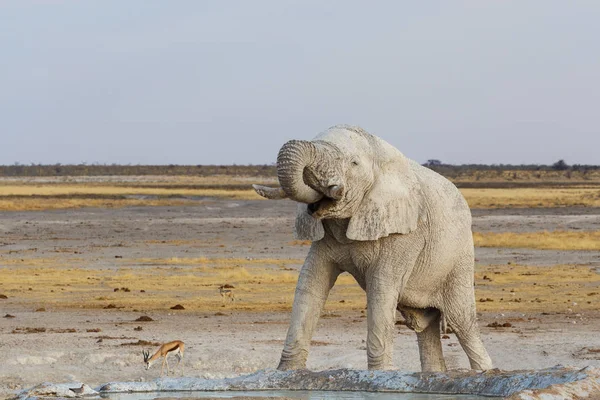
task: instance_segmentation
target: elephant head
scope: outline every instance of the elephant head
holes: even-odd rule
[[[391,145],[357,127],[337,125],[320,134],[312,141],[291,140],[283,145],[277,157],[277,169],[280,188],[274,188],[252,185],[261,196],[271,199],[289,198],[300,203],[296,221],[296,234],[299,239],[320,240],[324,235],[322,221],[329,219],[349,219],[346,235],[348,239],[363,241],[374,240],[396,233],[407,234],[416,228],[422,205],[419,183],[410,166],[410,161]]]

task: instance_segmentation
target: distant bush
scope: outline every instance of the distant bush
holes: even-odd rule
[[[563,160],[562,159],[552,164],[552,168],[553,170],[562,171],[569,169],[569,167],[567,163]]]
[[[0,176],[11,177],[38,176],[44,177],[57,176],[133,176],[137,175],[188,176],[210,176],[217,175],[273,177],[277,176],[276,165],[169,165],[123,165],[83,164],[68,165],[56,164],[51,165],[33,164],[29,165],[17,164],[0,166]],[[563,159],[551,165],[532,164],[522,165],[498,164],[469,164],[457,165],[445,164],[436,159],[430,159],[423,165],[451,179],[464,179],[468,177],[485,180],[491,176],[497,178],[509,177],[513,179],[521,179],[521,174],[515,175],[514,171],[536,171],[530,175],[543,179],[547,173],[556,173],[564,171],[572,171],[582,175],[591,175],[593,171],[600,171],[600,165],[588,165],[576,164],[570,167]]]
[[[95,164],[83,164],[64,165],[60,164],[48,165],[35,164],[25,165],[18,164],[7,166],[0,166],[0,176],[12,177],[31,176],[119,176],[152,175],[173,175],[205,176],[220,175],[243,176],[276,176],[276,165],[249,165],[245,166],[233,165],[121,165],[113,164],[109,165]]]

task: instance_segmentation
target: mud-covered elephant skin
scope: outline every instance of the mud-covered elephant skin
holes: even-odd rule
[[[396,309],[404,315],[409,326],[417,333],[422,371],[442,371],[446,370],[440,338],[440,323],[442,319],[453,329],[473,368],[485,371],[493,366],[482,342],[477,324],[474,291],[474,254],[469,207],[458,189],[445,178],[409,159],[387,142],[357,127],[333,126],[310,141],[291,140],[283,145],[276,160],[280,187],[275,188],[253,185],[259,194],[270,199],[288,198],[299,202],[295,225],[296,237],[313,242],[300,273],[296,289],[290,325],[279,365],[280,369],[305,369],[311,338],[328,294],[340,273],[349,272],[367,293],[367,355],[369,369],[391,369]]]

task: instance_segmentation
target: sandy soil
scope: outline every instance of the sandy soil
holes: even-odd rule
[[[289,311],[241,311],[238,303],[220,305],[220,298],[213,287],[214,305],[203,309],[201,304],[182,311],[138,308],[110,309],[79,307],[76,301],[68,307],[54,305],[36,288],[18,287],[8,281],[0,283],[0,293],[8,297],[0,300],[0,317],[9,314],[15,318],[0,318],[0,350],[4,353],[0,367],[0,397],[8,397],[18,390],[45,381],[81,381],[92,385],[115,380],[149,380],[161,374],[158,366],[148,371],[143,370],[141,349],[156,349],[152,344],[178,339],[186,342],[185,375],[215,377],[230,376],[276,366],[288,323]],[[294,243],[292,230],[295,205],[289,202],[207,200],[185,207],[148,207],[117,209],[89,209],[34,212],[5,212],[0,215],[0,267],[22,275],[23,280],[31,280],[27,268],[40,267],[84,268],[90,271],[114,271],[150,268],[139,260],[199,257],[290,260],[286,268],[296,272],[309,247]],[[589,299],[584,310],[569,299],[561,310],[513,303],[504,310],[500,302],[480,304],[480,322],[484,340],[497,367],[504,369],[542,368],[559,364],[579,366],[600,366],[600,307],[592,289],[574,285],[569,296]],[[326,312],[316,333],[308,365],[310,369],[366,368],[366,323],[363,310],[355,306],[345,308],[341,305]],[[593,209],[521,210],[474,210],[474,231],[513,232],[564,229],[599,229],[600,211]],[[543,268],[558,264],[581,265],[581,269],[600,266],[600,251],[550,251],[519,249],[476,249],[478,267],[519,263]],[[419,363],[415,334],[398,324],[398,337],[395,344],[395,364],[398,369],[418,371]],[[442,341],[449,368],[465,368],[469,364],[453,334]],[[486,327],[493,322],[512,324],[505,328]],[[152,322],[135,321],[142,315],[151,316]],[[140,340],[148,341],[150,345],[135,344]],[[485,283],[490,287],[501,281]]]

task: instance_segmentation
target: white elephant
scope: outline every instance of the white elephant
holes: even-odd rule
[[[477,325],[474,292],[474,254],[469,207],[458,189],[447,179],[409,159],[385,141],[357,127],[341,125],[330,128],[311,141],[288,141],[280,150],[277,161],[279,189],[253,185],[258,194],[270,199],[291,198],[299,203],[295,227],[297,238],[313,241],[299,276],[295,294],[290,325],[278,369],[301,369],[305,367],[312,335],[329,292],[341,272],[349,272],[367,293],[367,352],[369,369],[390,369],[392,365],[393,342],[395,335],[395,315],[397,308],[406,317],[408,326],[417,332],[422,371],[445,371],[440,334],[440,323],[442,316],[456,334],[469,359],[471,368],[481,370],[492,369],[492,362],[483,345]]]

